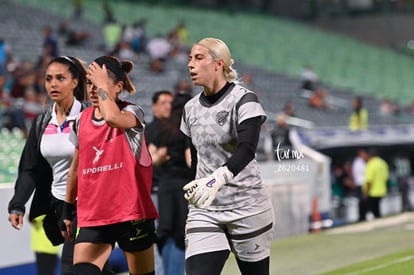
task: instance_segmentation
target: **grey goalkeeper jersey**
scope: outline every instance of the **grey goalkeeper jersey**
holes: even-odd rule
[[[194,97],[185,105],[180,128],[183,133],[191,138],[193,144],[197,151],[197,167],[196,178],[201,178],[211,175],[216,169],[225,164],[235,151],[237,143],[237,130],[240,123],[247,119],[255,117],[261,117],[264,123],[266,115],[255,93],[237,84],[230,87],[216,103],[210,104],[204,100],[200,93]],[[233,180],[222,187],[218,193],[210,208],[213,210],[227,210],[247,205],[259,200],[263,200],[267,195],[262,185],[259,169],[257,162],[254,158]]]

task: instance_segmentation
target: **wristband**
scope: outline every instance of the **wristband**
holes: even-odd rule
[[[61,220],[68,220],[72,221],[73,217],[73,214],[75,210],[76,206],[75,204],[69,203],[65,201],[64,200],[62,207]]]

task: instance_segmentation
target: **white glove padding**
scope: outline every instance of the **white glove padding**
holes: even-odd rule
[[[211,175],[200,179],[194,180],[184,186],[183,189],[185,192],[184,198],[187,200],[197,208],[208,208],[211,204],[215,198],[219,189],[225,184],[229,182],[233,177],[233,173],[226,167],[228,166],[224,166],[219,168]]]

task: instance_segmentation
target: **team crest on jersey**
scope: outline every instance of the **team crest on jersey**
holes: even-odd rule
[[[221,126],[223,126],[227,120],[229,113],[228,111],[221,111],[216,114],[216,122]]]

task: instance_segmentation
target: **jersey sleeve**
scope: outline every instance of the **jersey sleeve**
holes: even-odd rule
[[[186,107],[185,109],[184,107],[182,116],[181,118],[180,129],[182,133],[188,137],[191,137],[191,135],[187,121],[186,111]]]
[[[263,124],[266,119],[266,114],[263,108],[259,102],[258,98],[256,94],[252,92],[247,92],[239,101],[236,106],[238,115],[238,124],[239,124],[246,120],[250,118],[256,117],[260,117],[261,119],[261,123]]]
[[[133,113],[138,120],[142,126],[142,127],[131,128],[129,129],[125,129],[126,137],[130,146],[131,151],[132,151],[138,161],[140,158],[141,151],[142,145],[142,139],[144,135],[144,130],[145,126],[144,119],[144,114],[143,110],[140,106],[133,104],[129,104],[122,109],[122,111],[127,111]]]
[[[143,127],[139,127],[133,129],[137,131],[140,132],[141,132],[145,125],[144,120],[144,113],[141,107],[137,105],[133,104],[130,104],[128,105],[121,110],[123,111],[127,111],[133,113],[138,120],[142,126]]]

